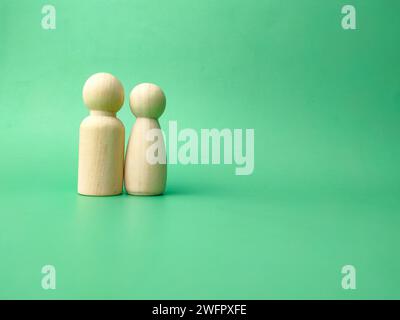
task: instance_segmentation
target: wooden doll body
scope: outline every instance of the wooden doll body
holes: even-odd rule
[[[148,158],[148,153],[152,144],[157,143],[158,152],[165,154],[165,146],[164,141],[152,141],[145,138],[149,136],[149,130],[161,130],[157,119],[138,117],[132,129],[127,148],[126,156],[125,185],[126,190],[129,194],[138,195],[156,195],[164,193],[166,182],[166,172],[167,168],[164,160],[163,163],[151,163]],[[157,137],[162,137],[161,132]]]
[[[92,111],[90,115],[82,121],[80,128],[79,153],[78,186],[78,193],[85,195],[95,195],[100,196],[121,194],[123,185],[124,147],[124,142],[125,130],[123,125],[120,120],[116,118],[114,114],[100,111]]]

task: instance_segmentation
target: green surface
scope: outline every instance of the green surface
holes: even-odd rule
[[[1,0],[0,5],[0,121],[1,146],[0,167],[0,298],[136,298],[140,299],[241,298],[400,298],[400,169],[399,127],[400,87],[399,0],[350,0],[357,10],[357,31],[346,31],[341,28],[341,7],[348,3],[340,0],[198,1],[171,0],[167,1],[50,1],[57,8],[57,30],[43,30],[40,25],[43,2]],[[177,120],[179,128],[255,128],[255,170],[252,176],[234,176],[234,165],[169,165],[167,195],[149,198],[126,196],[103,198],[82,197],[76,194],[79,124],[88,113],[82,102],[81,89],[90,74],[106,70],[121,79],[127,95],[135,84],[145,81],[158,83],[167,93],[167,108],[159,123],[167,130],[169,120]],[[341,267],[349,263],[357,268],[357,290],[341,289]],[[55,265],[57,272],[57,290],[41,289],[41,267],[47,264]],[[134,120],[126,101],[119,115],[129,133]]]

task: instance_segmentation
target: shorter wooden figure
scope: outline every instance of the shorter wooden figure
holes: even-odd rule
[[[158,120],[164,111],[166,103],[166,99],[162,90],[156,85],[149,83],[143,83],[136,86],[132,91],[130,95],[130,105],[132,113],[137,117],[136,121],[132,129],[127,148],[125,163],[125,188],[128,193],[134,195],[157,195],[161,194],[165,191],[166,179],[166,154],[164,141]]]

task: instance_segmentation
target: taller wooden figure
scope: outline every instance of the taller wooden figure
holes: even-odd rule
[[[158,119],[164,111],[166,103],[166,99],[162,90],[156,85],[149,83],[143,83],[136,86],[132,91],[130,95],[130,105],[132,113],[137,117],[136,121],[132,129],[127,148],[125,163],[125,188],[128,193],[134,195],[158,195],[164,193],[166,184],[167,171],[166,160],[166,151],[163,136],[159,124]]]
[[[108,196],[121,194],[123,186],[124,146],[125,130],[121,121],[116,118],[116,113],[122,107],[124,100],[124,90],[122,85],[118,79],[112,75],[107,73],[98,73],[91,76],[86,82],[83,88],[83,98],[85,105],[90,109],[90,115],[83,120],[80,126],[79,149],[78,193],[83,195],[98,196]]]

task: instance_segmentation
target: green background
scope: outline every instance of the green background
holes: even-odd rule
[[[0,298],[54,298],[215,299],[320,298],[400,298],[400,150],[399,146],[400,68],[400,1],[388,0],[284,0],[213,0],[55,1],[21,1],[1,0],[0,5],[0,126],[1,145],[0,168]],[[82,86],[89,75],[102,71],[111,72],[123,82],[126,96],[138,82],[155,82],[163,88],[167,96],[167,108],[160,121],[162,128],[168,129],[168,121],[177,120],[179,128],[255,128],[255,170],[252,176],[234,176],[235,165],[169,165],[167,193],[160,197],[135,197],[126,195],[104,198],[83,197],[76,194],[79,124],[88,113],[81,99]],[[342,30],[341,7],[350,3],[357,8],[357,30]],[[55,265],[57,273],[57,290],[41,289],[41,267],[47,264]],[[43,30],[41,9],[44,4],[53,4],[57,11],[57,30]],[[349,263],[357,269],[357,290],[343,290],[341,268]],[[118,115],[125,124],[128,137],[134,118],[126,101]]]

